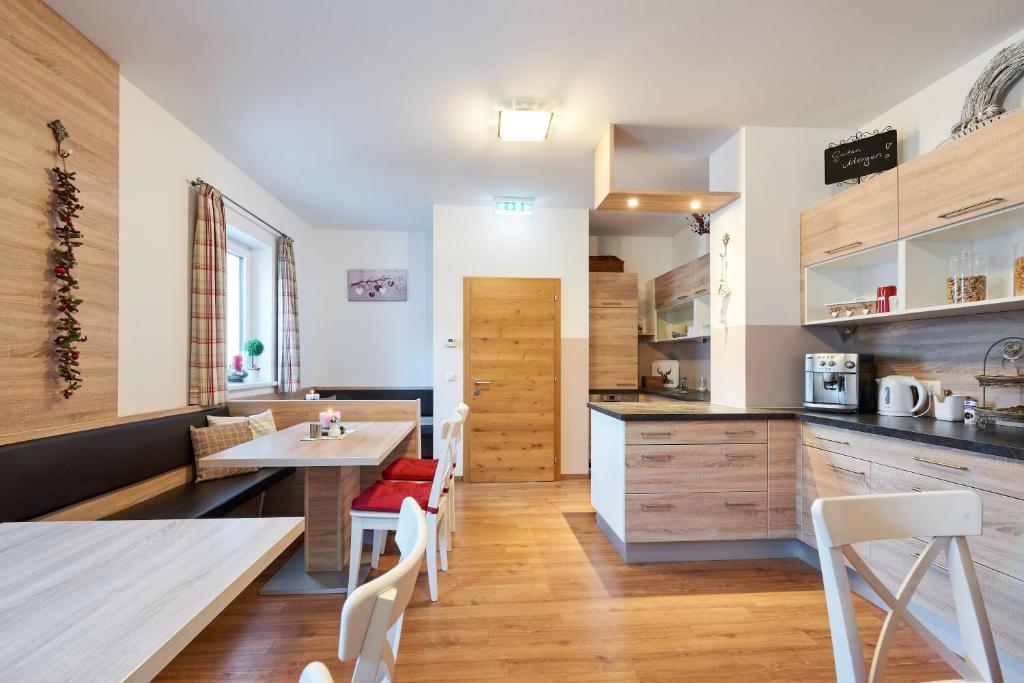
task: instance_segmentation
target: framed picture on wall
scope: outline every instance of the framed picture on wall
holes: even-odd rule
[[[371,270],[347,270],[347,279],[348,301],[407,301],[408,294],[407,287],[407,270],[403,269]]]

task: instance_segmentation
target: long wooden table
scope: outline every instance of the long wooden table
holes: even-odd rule
[[[0,681],[148,681],[160,671],[304,530],[302,518],[0,523]]]
[[[347,591],[347,571],[351,523],[348,513],[352,500],[360,494],[360,469],[366,467],[378,468],[414,431],[417,423],[400,421],[386,422],[344,422],[346,433],[341,439],[302,440],[309,437],[308,423],[300,423],[210,456],[203,460],[204,466],[235,467],[246,466],[303,468],[305,472],[305,511],[306,525],[304,551],[293,556],[260,590],[265,594],[343,593]]]

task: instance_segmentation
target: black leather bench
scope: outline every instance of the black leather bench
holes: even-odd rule
[[[189,426],[205,427],[207,415],[227,415],[224,407],[145,420],[0,446],[3,475],[0,479],[0,522],[27,521],[193,463],[194,459]],[[200,518],[221,516],[258,495],[293,472],[293,468],[265,468],[255,473],[206,482],[183,485],[112,515],[109,519],[155,519]]]

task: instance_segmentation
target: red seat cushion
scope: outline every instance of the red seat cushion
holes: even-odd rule
[[[416,481],[420,482],[433,480],[439,461],[430,459],[406,458],[400,458],[388,466],[382,473],[382,478],[386,480]]]
[[[363,511],[399,513],[403,502],[406,497],[411,497],[419,504],[422,509],[427,510],[431,484],[424,482],[388,481],[378,481],[360,494],[352,503],[352,510]]]

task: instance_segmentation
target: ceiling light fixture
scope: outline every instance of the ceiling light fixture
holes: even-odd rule
[[[696,199],[695,199],[690,202],[690,208],[694,210],[700,209],[701,205],[701,201]]]
[[[631,209],[637,208],[639,205],[639,201],[637,197],[632,197],[627,200],[627,207]]]
[[[548,111],[526,110],[499,110],[498,127],[498,138],[503,141],[522,142],[540,142],[547,138],[554,112]]]

